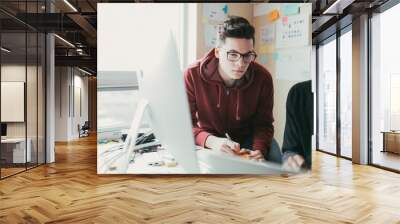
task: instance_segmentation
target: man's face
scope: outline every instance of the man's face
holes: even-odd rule
[[[216,49],[215,54],[216,57],[219,58],[219,64],[224,73],[231,79],[241,79],[247,70],[253,56],[255,57],[254,49],[253,44],[253,39],[235,38],[226,38],[224,44]]]

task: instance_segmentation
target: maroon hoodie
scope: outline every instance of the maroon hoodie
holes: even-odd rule
[[[195,139],[196,144],[205,147],[205,141],[210,134],[219,137],[225,137],[225,133],[229,134],[233,141],[241,142],[253,135],[253,149],[262,151],[269,148],[274,132],[273,121],[273,82],[270,73],[262,66],[255,62],[251,62],[244,76],[238,81],[234,87],[229,88],[225,87],[224,83],[218,71],[218,58],[215,57],[214,48],[204,57],[189,67],[184,74],[185,82],[190,108],[192,120],[192,129]]]

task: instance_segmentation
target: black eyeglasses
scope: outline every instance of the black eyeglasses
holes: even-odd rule
[[[255,60],[257,56],[256,53],[252,52],[249,52],[245,54],[242,54],[232,50],[231,51],[227,51],[227,59],[232,62],[236,62],[240,60],[241,57],[243,57],[243,61],[246,63],[249,63]]]

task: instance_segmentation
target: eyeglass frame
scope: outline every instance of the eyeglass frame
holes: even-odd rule
[[[248,64],[252,62],[255,61],[256,57],[257,59],[257,54],[253,51],[248,52],[244,54],[242,54],[234,50],[228,50],[230,51],[226,51],[226,56],[228,61],[232,62],[236,62],[240,60],[242,57],[243,59],[243,63],[244,61],[247,65]],[[236,60],[231,60],[228,58],[230,53],[240,54],[239,55],[241,56]],[[253,60],[247,62],[245,59],[246,55],[247,56],[250,55],[254,55],[254,59],[251,59]]]

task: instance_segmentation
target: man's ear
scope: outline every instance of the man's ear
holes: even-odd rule
[[[216,50],[214,51],[215,53],[215,57],[219,59],[220,49],[218,47],[214,49]]]

